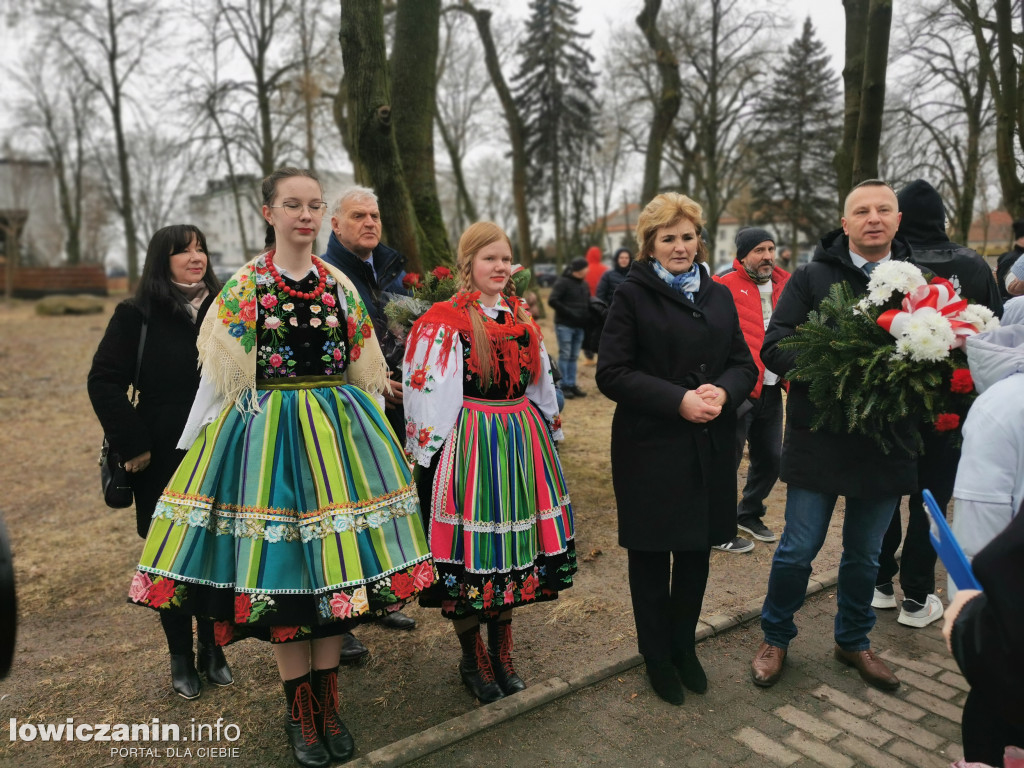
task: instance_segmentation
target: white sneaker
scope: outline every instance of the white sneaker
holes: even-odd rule
[[[912,600],[905,599],[897,621],[904,625],[917,628],[922,628],[942,618],[944,610],[941,600],[934,594],[928,594],[924,605]]]
[[[880,589],[876,586],[874,589],[873,598],[871,602],[872,608],[879,609],[894,609],[897,605],[891,582],[888,587],[888,593]]]

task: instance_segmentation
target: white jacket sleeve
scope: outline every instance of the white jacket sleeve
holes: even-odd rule
[[[540,344],[541,360],[541,374],[536,381],[527,386],[525,394],[528,399],[533,402],[552,428],[552,439],[556,441],[564,439],[555,391],[555,386],[552,375],[550,359],[542,340]]]
[[[411,360],[407,358],[403,365],[403,400],[406,424],[406,454],[423,466],[429,466],[431,458],[440,448],[451,433],[463,405],[463,350],[461,340],[456,332],[444,326],[439,326],[435,333],[421,337]],[[443,366],[440,357],[444,335],[456,333],[455,338]]]
[[[198,390],[182,434],[176,447],[183,450],[189,450],[205,427],[217,418],[227,405],[227,398],[217,393],[213,380],[204,373],[201,378]]]

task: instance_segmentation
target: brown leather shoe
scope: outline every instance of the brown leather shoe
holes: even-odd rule
[[[763,641],[752,662],[751,669],[751,674],[754,684],[763,687],[769,687],[775,684],[780,677],[787,652],[786,650]]]
[[[860,651],[845,651],[837,645],[834,651],[835,659],[857,670],[861,678],[870,685],[885,691],[893,691],[899,688],[900,682],[886,664],[869,649]]]

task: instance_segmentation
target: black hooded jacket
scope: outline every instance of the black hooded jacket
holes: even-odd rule
[[[884,455],[870,436],[810,430],[816,415],[806,383],[791,381],[787,401],[787,411],[780,477],[785,483],[816,492],[866,498],[893,497],[907,495],[917,490],[916,455],[894,448]],[[818,246],[810,262],[798,268],[792,275],[779,299],[766,332],[761,357],[767,368],[783,375],[795,366],[795,351],[779,349],[778,343],[795,332],[828,294],[833,284],[842,281],[848,282],[856,295],[867,293],[868,276],[851,261],[848,239],[841,229],[826,235]],[[911,248],[898,234],[892,244],[892,259],[911,262]],[[914,424],[905,425],[906,439],[911,441]]]
[[[900,191],[897,197],[902,218],[898,231],[912,246],[914,262],[951,282],[961,297],[988,307],[999,317],[1002,313],[1002,299],[991,270],[984,260],[973,250],[950,241],[945,230],[945,212],[941,196],[928,182],[919,179],[910,183]]]

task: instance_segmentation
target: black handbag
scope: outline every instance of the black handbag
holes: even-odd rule
[[[133,503],[133,492],[128,479],[128,473],[123,463],[123,458],[111,450],[108,439],[104,436],[100,454],[99,462],[101,477],[101,486],[105,502],[108,507],[118,509],[130,507]],[[133,405],[137,401],[138,391],[138,382],[142,356],[147,330],[147,323],[143,322],[141,328],[134,375],[132,382],[132,399]]]

